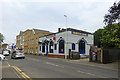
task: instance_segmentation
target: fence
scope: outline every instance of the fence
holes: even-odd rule
[[[104,48],[100,49],[102,48],[97,48],[91,47],[90,52],[90,56],[89,61],[96,62],[104,63],[104,64],[116,61],[120,60],[120,48]]]

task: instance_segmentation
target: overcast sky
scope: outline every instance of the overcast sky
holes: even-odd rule
[[[119,1],[117,0],[77,0],[28,0],[1,0],[0,3],[0,33],[2,33],[3,34],[5,38],[4,42],[7,43],[12,43],[16,41],[16,35],[18,35],[20,31],[24,31],[28,29],[32,29],[34,28],[36,29],[47,30],[51,32],[57,32],[57,28],[66,28],[65,25],[65,19],[64,15],[67,15],[68,21],[67,20],[68,25],[67,27],[75,28],[76,29],[85,30],[92,33],[98,29],[100,28],[104,28],[102,27],[105,26],[103,22],[104,16],[108,11],[109,7],[112,6],[115,1]]]

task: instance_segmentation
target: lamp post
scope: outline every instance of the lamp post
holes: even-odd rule
[[[67,59],[67,39],[66,40],[66,47],[65,45],[66,50],[65,55],[65,59]],[[64,16],[66,19],[66,32],[67,32],[67,15],[64,15]],[[68,37],[67,33],[66,34],[66,38],[68,38],[67,35]]]
[[[67,28],[67,15],[64,15],[64,16],[66,19],[66,30]]]

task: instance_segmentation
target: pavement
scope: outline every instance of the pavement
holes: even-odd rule
[[[102,64],[90,62],[89,63],[88,59],[72,60],[67,60],[59,58],[54,58],[41,56],[33,55],[26,55],[26,58],[24,59],[11,59],[9,55],[8,57],[7,55],[6,60],[4,60],[2,65],[3,73],[2,77],[5,78],[17,78],[19,79],[24,78],[24,79],[28,78],[28,80],[30,80],[34,78],[118,78],[118,71],[116,63],[106,64]]]

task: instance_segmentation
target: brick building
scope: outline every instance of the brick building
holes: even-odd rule
[[[24,32],[22,31],[20,31],[20,34],[16,36],[16,47],[19,49],[24,49]]]
[[[47,35],[51,33],[51,32],[43,30],[35,29],[27,29],[27,30],[23,32],[24,31],[20,31],[20,34],[16,36],[16,48],[21,49],[25,50],[24,51],[24,53],[33,54],[38,54],[38,50],[39,44],[38,45],[39,39],[39,37]]]

